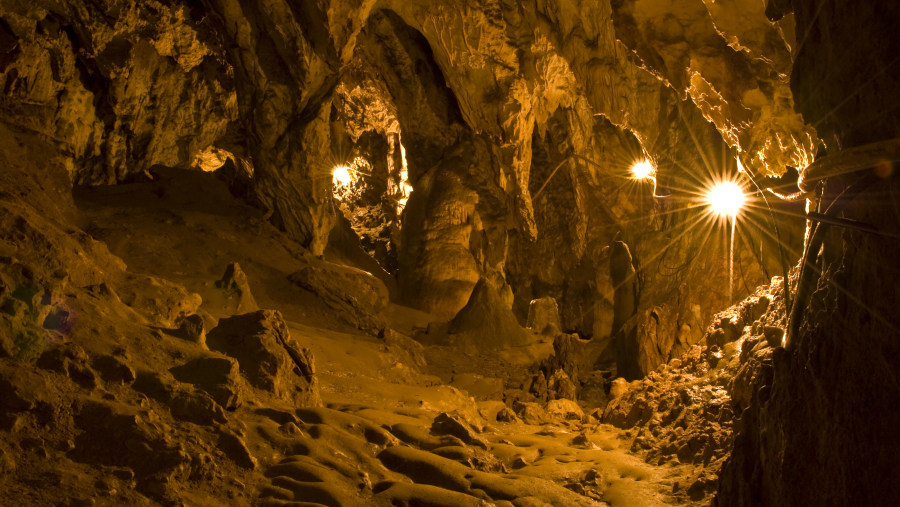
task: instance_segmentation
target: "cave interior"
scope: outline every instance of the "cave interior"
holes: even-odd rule
[[[14,506],[170,505],[175,506],[577,506],[719,506],[900,505],[900,189],[895,189],[900,146],[900,2],[873,0],[0,0],[0,504]]]

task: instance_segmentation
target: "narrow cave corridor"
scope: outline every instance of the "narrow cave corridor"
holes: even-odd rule
[[[0,493],[0,505],[384,506],[713,506],[900,505],[900,316],[896,286],[900,253],[900,37],[900,4],[885,1],[787,0],[5,0],[0,1]]]

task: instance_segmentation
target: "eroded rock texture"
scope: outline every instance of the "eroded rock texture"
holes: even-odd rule
[[[892,504],[900,500],[890,478],[900,473],[895,457],[900,447],[898,439],[897,382],[900,323],[896,309],[896,240],[880,235],[836,228],[828,230],[811,284],[811,297],[802,303],[802,320],[787,349],[775,349],[773,376],[758,379],[753,386],[761,395],[752,402],[742,418],[732,457],[725,467],[720,488],[721,505]],[[840,2],[793,1],[794,13],[805,43],[798,53],[791,84],[806,121],[818,125],[830,153],[898,137],[896,94],[900,85],[900,66],[896,65],[898,46],[892,22],[900,17],[896,4],[873,3],[851,7]],[[860,171],[826,180],[822,207],[826,210],[845,188],[863,184],[861,192],[843,207],[843,216],[873,224],[885,233],[896,234],[900,226],[896,212],[897,193],[888,154],[880,168],[859,167]]]
[[[719,505],[897,504],[898,445],[898,322],[895,291],[898,220],[896,177],[900,51],[894,32],[900,12],[894,3],[796,0],[318,0],[1,0],[0,15],[0,426],[12,443],[0,442],[0,473],[14,470],[13,445],[30,459],[12,495],[37,495],[28,484],[64,484],[33,503],[54,503],[69,490],[92,498],[121,489],[121,502],[199,503],[185,484],[203,484],[199,495],[222,496],[226,476],[249,478],[263,464],[269,479],[258,493],[271,501],[476,503],[511,498],[566,505],[604,500],[610,482],[594,471],[544,482],[490,475],[540,462],[539,442],[488,441],[462,416],[443,414],[424,435],[403,413],[377,414],[380,426],[348,414],[370,408],[320,409],[318,377],[305,341],[319,318],[333,327],[323,341],[362,330],[371,335],[327,374],[350,385],[352,368],[410,380],[425,366],[425,348],[408,338],[425,328],[390,329],[394,301],[428,312],[444,351],[485,356],[482,364],[501,364],[496,348],[552,344],[555,352],[529,383],[506,389],[499,377],[455,378],[508,401],[490,418],[505,423],[596,425],[573,400],[580,395],[593,409],[614,400],[601,417],[632,432],[633,451],[658,464],[674,461],[709,467],[671,492],[679,502],[711,495],[722,456],[734,443],[718,484]],[[828,175],[811,205],[849,228],[813,225],[801,253],[803,203],[768,205],[757,186],[804,171],[813,159],[870,144],[876,162]],[[759,194],[736,223],[704,215],[706,186],[732,177]],[[759,293],[706,327],[715,314],[804,254],[791,310]],[[171,252],[230,249],[238,238],[252,238],[270,263],[219,258],[213,272]],[[143,231],[178,230],[180,234],[140,239],[105,222],[100,200]],[[396,400],[426,410],[470,400],[453,390],[446,400]],[[652,178],[631,179],[628,168],[643,158],[653,164]],[[250,503],[250,487],[230,482],[231,501]],[[584,432],[565,446],[594,447]],[[112,250],[134,254],[131,270]],[[76,209],[71,186],[78,185],[84,210]],[[283,314],[259,305],[275,301],[287,308]],[[727,428],[733,414],[741,418],[735,434]],[[127,247],[146,239],[146,253]],[[185,274],[181,261],[202,271]]]
[[[222,138],[238,114],[232,73],[202,11],[187,4],[125,1],[91,3],[59,1],[36,3],[9,1],[2,5],[3,56],[0,71],[6,117],[22,128],[35,130],[55,141],[65,157],[72,180],[87,183],[113,183],[158,164],[173,166],[187,164],[198,152]]]
[[[347,227],[341,209],[363,240],[362,247],[399,279],[399,299],[448,319],[465,306],[478,279],[488,279],[524,324],[530,300],[550,296],[559,301],[562,329],[608,342],[615,333],[609,245],[618,240],[630,246],[638,275],[634,318],[626,324],[645,360],[636,375],[643,375],[701,338],[703,323],[727,298],[725,252],[708,246],[705,225],[694,225],[691,191],[717,175],[735,172],[735,156],[757,174],[782,174],[785,165],[804,166],[811,156],[814,131],[794,113],[788,83],[793,35],[789,22],[770,23],[760,3],[689,1],[670,5],[639,1],[475,2],[309,2],[220,0],[181,2],[112,0],[87,4],[58,0],[34,4],[6,1],[1,10],[3,106],[17,125],[40,132],[59,143],[73,182],[108,183],[130,179],[158,164],[221,170],[235,191],[266,211],[267,218],[318,255]],[[773,239],[750,231],[738,240],[738,256],[748,288],[778,272]],[[332,169],[363,159],[360,193],[335,204]],[[628,167],[641,157],[655,161],[656,184],[629,182]],[[717,280],[715,291],[693,291],[690,281],[699,277]]]

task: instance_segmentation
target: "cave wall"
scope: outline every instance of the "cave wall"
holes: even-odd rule
[[[232,75],[216,33],[209,26],[203,13],[187,4],[155,2],[22,2],[4,1],[0,7],[0,82],[3,90],[0,99],[6,121],[42,134],[60,146],[73,181],[80,183],[113,183],[157,165],[181,165],[224,135],[238,114]]]
[[[702,322],[727,302],[725,250],[693,223],[690,198],[653,199],[650,187],[629,185],[627,167],[638,157],[656,161],[659,185],[690,191],[714,174],[733,173],[735,156],[759,174],[780,174],[786,164],[800,165],[810,157],[814,130],[794,113],[788,79],[793,39],[789,24],[768,22],[762,7],[751,2],[679,2],[551,0],[542,2],[354,0],[313,2],[216,0],[107,0],[89,3],[55,0],[27,4],[8,0],[0,4],[0,79],[5,119],[54,139],[64,151],[72,182],[93,184],[123,182],[157,165],[188,166],[209,145],[226,150],[251,169],[250,194],[271,221],[320,256],[337,221],[329,173],[339,162],[345,133],[357,140],[365,127],[404,140],[413,190],[396,239],[401,300],[448,318],[464,306],[478,279],[486,278],[523,322],[530,299],[550,295],[559,299],[564,329],[610,340],[614,291],[609,272],[609,244],[616,238],[627,242],[638,265],[640,301],[631,325],[643,344],[645,369],[650,369],[700,338]],[[747,291],[767,276],[762,255],[751,255],[763,238],[738,243]],[[693,291],[693,281],[703,279],[717,290]],[[345,131],[335,130],[336,111]]]
[[[800,330],[786,349],[776,349],[768,375],[759,376],[752,404],[742,415],[733,452],[721,475],[718,505],[894,505],[900,502],[900,494],[894,484],[900,472],[896,457],[900,450],[897,373],[900,369],[900,321],[896,284],[900,217],[897,206],[900,193],[891,156],[877,166],[826,180],[822,193],[826,205],[847,188],[869,177],[874,181],[844,208],[842,216],[873,225],[888,236],[836,228],[829,230],[814,274],[812,295],[804,305]],[[900,91],[899,45],[895,33],[900,8],[892,2],[793,1],[785,9],[793,9],[799,33],[805,41],[796,59],[791,84],[806,122],[816,125],[830,153],[899,137],[897,96]],[[789,13],[775,10],[777,16]]]

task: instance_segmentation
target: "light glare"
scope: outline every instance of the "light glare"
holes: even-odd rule
[[[641,180],[649,178],[653,176],[655,171],[653,165],[649,161],[645,160],[640,161],[636,162],[631,166],[631,170],[632,178],[636,180]]]
[[[354,181],[353,174],[352,176],[350,168],[344,166],[340,166],[335,168],[332,172],[334,184],[338,186],[346,186]]]
[[[746,198],[742,188],[736,183],[729,181],[724,181],[716,184],[710,188],[706,195],[706,202],[713,214],[719,217],[724,217],[735,218],[745,204]]]

